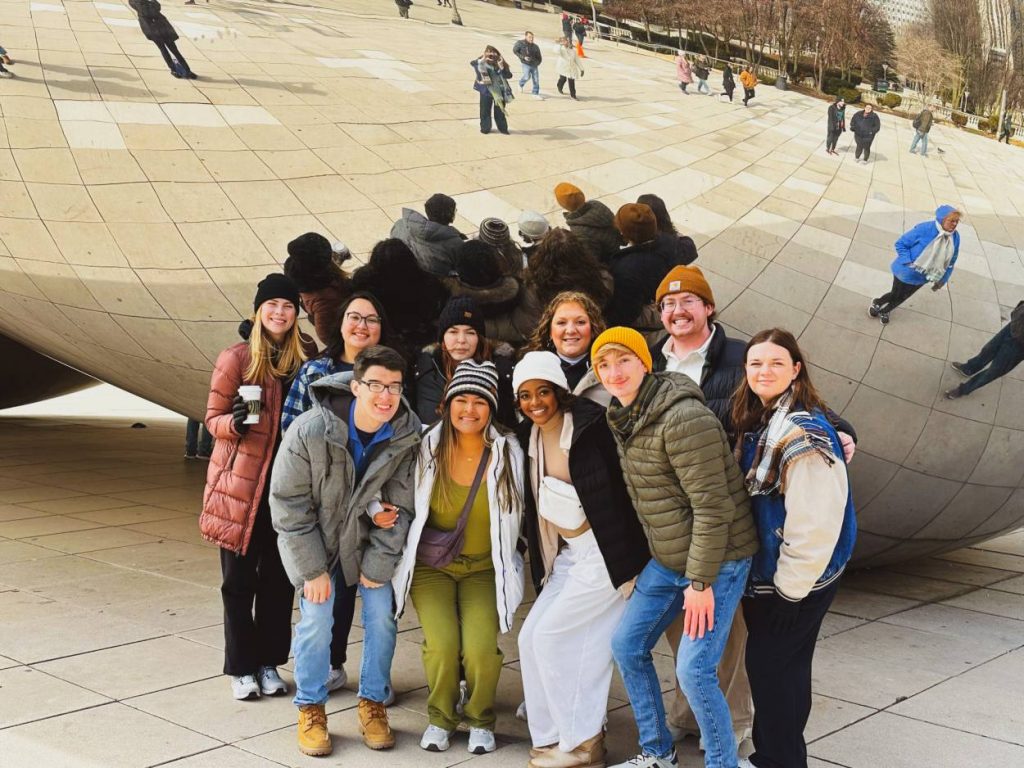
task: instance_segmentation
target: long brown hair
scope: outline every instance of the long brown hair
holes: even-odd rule
[[[602,278],[606,273],[600,262],[589,250],[578,236],[566,229],[552,228],[529,255],[525,282],[535,293],[540,303],[547,305],[553,297],[564,290],[574,290],[587,294],[599,305],[604,305],[611,297],[611,292]]]
[[[591,342],[607,328],[601,309],[597,304],[588,294],[578,291],[563,291],[555,296],[547,305],[536,328],[531,336],[522,352],[535,351],[553,351],[553,344],[551,340],[551,330],[554,314],[561,305],[568,303],[577,303],[582,307],[591,324]]]
[[[771,328],[755,334],[746,345],[744,356],[744,366],[750,349],[758,344],[770,342],[786,349],[794,363],[800,363],[800,370],[791,386],[793,393],[793,404],[791,410],[826,410],[827,406],[811,382],[806,358],[802,352],[793,334],[786,330],[778,328]],[[735,436],[740,436],[757,428],[762,425],[773,408],[775,401],[764,404],[748,385],[744,367],[744,375],[737,387],[732,398],[732,423]]]

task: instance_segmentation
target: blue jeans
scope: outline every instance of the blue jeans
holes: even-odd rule
[[[921,145],[921,152],[922,156],[927,156],[928,138],[928,133],[923,133],[920,131],[916,131],[909,151],[914,152],[919,142]]]
[[[300,596],[301,620],[296,624],[292,647],[296,693],[293,702],[296,706],[325,703],[328,697],[326,683],[330,671],[334,600],[337,584],[344,581],[337,567],[331,577],[332,588],[330,597],[322,603],[313,603]],[[394,598],[392,586],[389,582],[375,589],[359,586],[358,590],[362,600],[362,619],[364,631],[363,649],[358,697],[383,703],[391,692],[390,670],[396,646],[397,626],[394,614]]]
[[[523,74],[519,81],[520,88],[523,88],[524,84],[529,80],[532,80],[532,93],[535,95],[539,94],[539,66],[523,63]]]
[[[705,93],[710,94],[710,88],[708,84],[706,79],[698,79],[698,93]]]
[[[1018,365],[1024,358],[1024,347],[1012,337],[1009,323],[987,342],[977,355],[962,365],[963,370],[970,375],[969,379],[959,385],[960,395],[966,395],[1005,375]]]
[[[641,752],[663,758],[672,755],[674,744],[667,727],[661,687],[652,659],[651,651],[667,627],[682,609],[683,593],[690,581],[685,576],[661,565],[652,559],[640,574],[622,620],[612,638],[612,650],[630,700],[638,728]],[[711,587],[714,595],[714,630],[695,641],[684,635],[678,649],[676,675],[698,723],[705,747],[706,768],[734,768],[738,763],[737,748],[728,705],[719,685],[717,670],[751,567],[751,558],[723,562],[718,577]]]
[[[204,424],[189,417],[186,427],[186,442],[185,453],[189,456],[198,456],[209,457],[212,453],[212,447],[213,439],[211,435]]]

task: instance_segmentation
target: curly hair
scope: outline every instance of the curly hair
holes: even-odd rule
[[[522,350],[522,354],[531,351],[554,351],[553,344],[551,340],[551,328],[555,312],[562,305],[568,303],[576,303],[580,305],[590,320],[592,340],[597,338],[607,327],[601,309],[597,304],[588,294],[578,291],[563,291],[555,296],[547,305],[535,330]]]
[[[540,304],[547,305],[555,295],[564,291],[576,291],[586,293],[600,306],[604,306],[612,295],[601,276],[606,273],[601,264],[579,237],[566,229],[554,228],[547,233],[528,257],[526,285],[534,291]]]

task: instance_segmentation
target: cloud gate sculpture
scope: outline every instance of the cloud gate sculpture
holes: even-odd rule
[[[24,0],[0,4],[0,40],[15,60],[16,78],[0,81],[0,333],[77,370],[193,416],[202,414],[212,363],[250,309],[254,283],[284,260],[286,241],[307,230],[319,230],[364,255],[406,206],[418,208],[437,190],[457,198],[460,230],[472,232],[486,215],[513,221],[524,207],[561,219],[551,190],[568,180],[614,208],[648,191],[664,197],[679,228],[695,238],[725,326],[741,337],[776,324],[797,333],[829,404],[856,425],[861,441],[851,469],[861,528],[857,562],[871,565],[948,550],[1018,527],[1024,520],[1024,367],[965,398],[947,402],[941,394],[959,380],[949,363],[975,354],[1024,296],[1024,156],[1019,150],[938,125],[928,159],[908,154],[910,122],[885,115],[871,164],[854,165],[851,150],[834,159],[824,152],[824,102],[763,87],[749,109],[713,98],[680,95],[669,62],[602,43],[592,44],[578,101],[517,99],[509,137],[479,134],[469,63],[488,41],[508,51],[525,19],[542,38],[556,36],[558,16],[469,4],[463,29],[446,26],[449,11],[418,4],[408,21],[381,0],[324,1],[314,5],[238,1],[164,8],[197,81],[173,77],[122,1]],[[915,294],[884,329],[866,313],[870,298],[887,290],[893,241],[943,202],[963,210],[961,257],[948,291]],[[542,87],[553,94],[554,72],[541,69]]]

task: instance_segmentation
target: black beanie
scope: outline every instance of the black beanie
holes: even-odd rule
[[[485,324],[483,315],[474,299],[468,296],[452,297],[440,313],[438,324],[438,340],[442,343],[446,331],[453,326],[460,325],[467,325],[472,327],[481,338],[485,335]]]
[[[498,282],[502,276],[496,252],[491,246],[478,240],[470,239],[462,243],[456,263],[456,271],[461,281],[470,286],[483,288],[492,286]]]
[[[264,302],[273,299],[285,299],[293,303],[297,311],[300,305],[299,292],[293,281],[285,275],[280,273],[273,273],[268,275],[262,280],[258,284],[253,306],[255,313]]]
[[[306,232],[288,243],[287,250],[289,255],[299,260],[313,260],[330,261],[332,257],[332,246],[325,236],[315,232]]]

